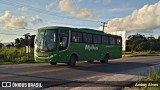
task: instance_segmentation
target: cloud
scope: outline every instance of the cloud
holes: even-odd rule
[[[17,17],[19,16],[15,16],[9,11],[5,11],[4,15],[0,16],[0,28],[7,29],[23,28],[25,28],[31,25],[34,25],[42,21],[38,16],[32,17],[21,16]]]
[[[57,5],[55,4],[57,3],[53,2],[51,3],[47,5],[46,4],[46,9],[49,10],[50,10]]]
[[[93,3],[101,3],[105,5],[109,5],[112,4],[112,0],[91,0],[95,2]]]
[[[18,10],[23,11],[28,11],[29,9],[29,8],[25,6],[21,6],[23,7],[18,8]]]
[[[80,17],[79,18],[83,17],[88,18],[92,18],[93,17],[93,13],[92,10],[85,8],[77,8],[73,6],[71,0],[61,0],[59,3],[59,9],[64,12],[66,12],[76,17]],[[82,0],[78,1],[80,2]]]
[[[111,12],[121,12],[128,11],[135,10],[135,8],[129,6],[129,4],[125,4],[121,5],[121,6],[116,8],[112,8],[107,11]]]
[[[43,21],[41,20],[43,19],[41,19],[37,16],[33,17],[31,17],[30,20],[31,23],[35,25],[36,24]]]
[[[108,10],[108,12],[113,12],[111,13],[116,12],[121,12],[133,10],[135,8],[131,8],[127,7],[129,8],[125,8],[121,7],[123,8],[113,8]]]
[[[146,32],[151,31],[157,28],[160,28],[160,12],[159,14],[160,8],[160,2],[158,2],[152,5],[146,5],[141,8],[137,10],[134,10],[131,15],[126,16],[128,17],[122,18],[115,18],[109,21],[106,28],[105,27],[105,31],[116,31],[120,30],[133,31],[137,31]]]

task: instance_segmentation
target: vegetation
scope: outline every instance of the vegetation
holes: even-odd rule
[[[126,47],[127,45],[126,50],[129,51],[134,52],[135,51],[139,52],[142,51],[140,52],[145,51],[150,51],[148,52],[155,51],[160,51],[160,36],[158,39],[154,39],[156,38],[151,36],[152,37],[146,37],[143,35],[137,34],[135,35],[131,35],[129,36],[126,44],[127,44]]]
[[[15,47],[17,48],[21,48],[26,46],[27,45],[28,45],[33,48],[34,46],[34,41],[35,35],[30,35],[29,33],[25,33],[27,34],[24,34],[24,38],[20,37],[22,38],[16,38],[15,41]],[[10,45],[10,47],[13,47],[13,45]]]
[[[145,81],[148,82],[153,81],[157,83],[158,84],[160,80],[160,74],[154,70],[153,70],[149,76]],[[139,89],[144,90],[160,90],[160,89],[159,85],[158,87],[142,87]]]
[[[133,85],[133,86],[124,88],[123,90],[160,90],[159,84],[160,82],[159,83],[160,79],[160,74],[156,71],[153,69],[149,76],[147,77],[149,78],[146,78],[137,82],[144,84],[148,84],[149,85],[150,82],[150,85],[151,85],[152,82],[152,86],[148,86],[144,87],[146,86],[136,86],[135,88],[134,84],[135,86],[135,83],[131,85]],[[153,84],[158,84],[158,86],[154,86]]]
[[[139,34],[135,34],[137,35],[131,35],[129,36],[127,41],[126,42],[126,52],[123,52],[124,57],[128,57],[129,55],[129,57],[136,56],[159,56],[160,54],[160,35],[157,40],[156,38],[151,36],[152,37],[144,37],[146,36]]]
[[[151,51],[153,52],[148,51],[145,51],[141,52],[125,52],[121,53],[123,54],[123,57],[129,57],[142,56],[160,56],[160,51]]]
[[[34,62],[34,57],[33,59],[34,55],[34,49],[33,51],[34,45],[34,39],[35,35],[30,35],[29,33],[25,33],[27,34],[24,34],[24,38],[20,37],[22,38],[19,38],[15,39],[15,44],[11,43],[13,44],[9,44],[4,48],[2,48],[3,44],[1,42],[0,45],[0,64],[17,64],[21,63]],[[25,50],[25,46],[27,46],[27,45],[31,47],[30,51],[31,51],[28,55]]]
[[[17,49],[16,47],[13,47],[9,48],[1,48],[0,51],[1,51],[0,54],[0,63],[4,63],[5,64],[7,62],[12,62],[14,64],[24,63],[29,62],[33,62],[34,61],[33,56],[33,48],[31,48],[31,54],[30,52],[29,57],[25,52],[25,48],[21,48]]]
[[[0,64],[4,63],[5,64],[18,63],[31,62],[35,61],[33,59],[33,55],[34,41],[35,35],[31,35],[28,33],[27,33],[23,35],[25,37],[17,38],[15,40],[15,44],[13,44],[13,43],[6,46],[6,48],[2,48],[3,46],[3,45],[0,41]],[[156,39],[153,37],[146,37],[143,35],[137,34],[135,35],[130,35],[128,38],[126,48],[127,52],[123,52],[123,55],[132,56],[141,56],[156,55],[160,55],[160,37],[157,39]],[[25,46],[28,45],[31,47],[31,52],[28,58],[27,59],[27,54],[25,52]]]
[[[160,81],[160,74],[153,69],[150,75],[149,76],[148,81]]]
[[[4,47],[3,46],[2,42],[1,44],[0,42],[0,48]]]

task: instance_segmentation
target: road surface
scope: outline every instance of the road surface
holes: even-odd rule
[[[120,59],[112,60],[110,60],[108,64],[102,64],[97,61],[93,63],[82,62],[78,62],[75,67],[70,67],[65,64],[59,64],[55,66],[48,63],[39,63],[29,64],[9,65],[0,65],[0,81],[49,81],[65,81],[63,82],[57,82],[55,83],[51,82],[45,83],[49,85],[41,88],[50,89],[50,90],[55,89],[59,89],[57,88],[64,89],[81,90],[87,88],[91,90],[102,89],[107,88],[113,89],[113,87],[111,84],[111,88],[109,87],[99,87],[93,84],[93,88],[91,85],[87,86],[89,83],[81,85],[82,84],[77,84],[80,86],[78,87],[73,87],[74,83],[70,81],[90,81],[91,84],[94,81],[98,81],[103,83],[103,81],[109,82],[110,80],[111,82],[118,81],[135,81],[142,78],[146,77],[152,69],[153,67],[157,70],[159,70],[160,58],[160,56],[148,56],[146,57],[132,57]],[[116,88],[119,86],[115,86]],[[52,87],[55,86],[57,87]],[[80,87],[83,86],[85,87]]]

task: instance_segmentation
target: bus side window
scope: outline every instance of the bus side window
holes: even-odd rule
[[[71,40],[73,42],[81,43],[82,41],[82,33],[78,32],[76,32],[72,31],[72,35]]]
[[[68,30],[66,31],[60,31],[60,40],[59,47],[59,51],[67,49],[68,45],[69,37],[69,31]]]
[[[116,43],[117,45],[121,45],[121,38],[116,38]]]
[[[110,45],[115,45],[116,44],[115,37],[110,37]]]
[[[102,44],[104,44],[108,45],[109,43],[109,37],[105,36],[102,36]]]
[[[92,34],[83,33],[83,42],[86,43],[92,43]]]
[[[93,35],[93,43],[97,44],[101,44],[101,36],[99,35]]]
[[[65,37],[61,37],[60,42],[60,46],[62,47],[66,47],[67,46],[67,42],[68,40],[67,39],[69,38]]]

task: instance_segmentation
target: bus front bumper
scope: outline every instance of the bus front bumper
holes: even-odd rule
[[[55,61],[56,57],[56,55],[44,56],[40,56],[36,55],[34,57],[36,62],[37,61],[43,61],[48,62]]]

